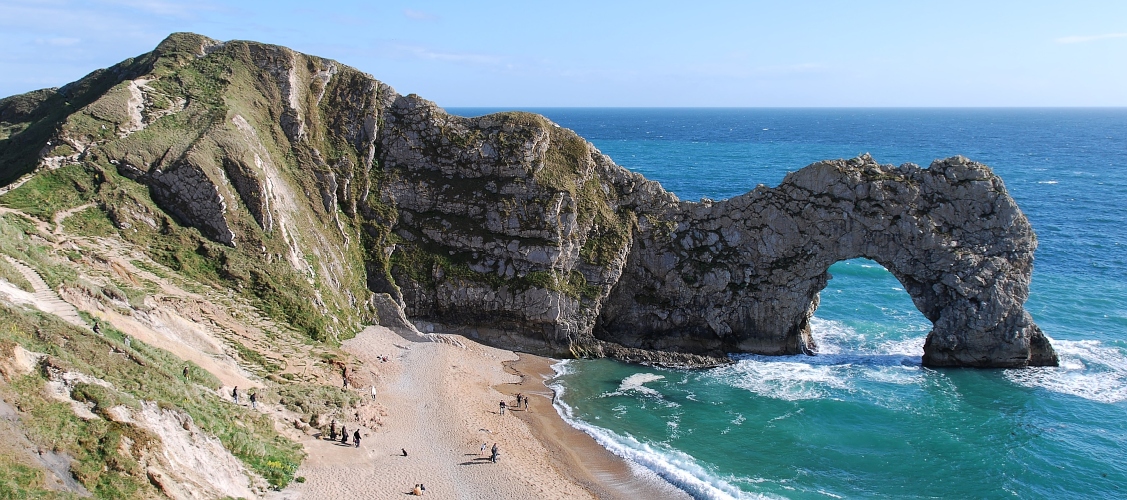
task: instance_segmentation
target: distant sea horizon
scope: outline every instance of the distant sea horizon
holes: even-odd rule
[[[620,165],[655,180],[683,200],[722,199],[748,192],[758,184],[777,186],[785,174],[817,161],[870,154],[880,163],[929,165],[932,160],[960,155],[989,165],[1002,179],[1037,233],[1039,242],[1027,308],[1061,355],[1061,367],[1005,370],[932,369],[921,366],[922,344],[931,327],[893,276],[877,263],[860,258],[835,264],[812,324],[819,349],[818,357],[733,355],[734,365],[697,371],[659,369],[604,360],[569,360],[557,365],[558,412],[572,425],[587,432],[613,452],[651,470],[698,498],[841,498],[864,497],[927,498],[1123,498],[1127,492],[1127,266],[1127,108],[859,108],[450,108],[449,112],[467,117],[505,110],[533,111],[577,132]]]

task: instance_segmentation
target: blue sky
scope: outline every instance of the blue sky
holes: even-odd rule
[[[65,84],[91,71],[148,51],[172,31],[192,31],[222,40],[245,39],[278,44],[343,62],[375,76],[403,93],[417,93],[446,107],[477,106],[1127,106],[1127,1],[785,1],[763,2],[679,1],[615,2],[607,0],[480,2],[317,1],[111,0],[0,0],[0,96]]]

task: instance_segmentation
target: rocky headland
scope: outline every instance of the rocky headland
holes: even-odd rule
[[[868,156],[816,163],[789,174],[778,187],[759,186],[747,194],[721,201],[683,202],[657,184],[623,168],[574,133],[538,115],[514,112],[471,118],[453,116],[418,95],[401,96],[377,79],[339,63],[276,46],[180,33],[168,38],[153,51],[63,87],[0,99],[0,182],[18,187],[45,177],[73,192],[71,202],[93,204],[123,237],[145,248],[156,262],[213,277],[259,301],[267,312],[320,340],[347,339],[367,323],[461,333],[491,345],[558,357],[611,356],[626,360],[687,366],[723,363],[727,353],[791,354],[816,351],[808,325],[833,262],[858,257],[873,259],[896,276],[933,327],[922,359],[927,366],[1013,367],[1057,364],[1053,348],[1025,310],[1037,237],[1001,181],[987,166],[959,157],[936,161],[929,167],[881,165]]]

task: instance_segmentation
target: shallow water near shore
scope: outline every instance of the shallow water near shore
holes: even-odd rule
[[[930,164],[931,160],[960,154],[992,166],[1030,220],[1039,238],[1028,309],[1061,355],[1061,367],[1018,370],[934,370],[920,366],[923,341],[930,327],[896,279],[878,264],[862,259],[836,263],[812,325],[820,355],[776,357],[738,356],[732,365],[704,371],[662,370],[602,360],[570,360],[558,366],[559,409],[569,423],[588,432],[611,451],[648,468],[698,498],[974,497],[978,498],[1127,497],[1127,287],[1127,109],[535,109],[561,125],[575,130],[620,164],[656,180],[683,199],[721,199],[747,192],[758,184],[777,185],[786,173],[819,160],[871,153],[878,162]],[[454,113],[473,117],[495,109],[450,109]]]

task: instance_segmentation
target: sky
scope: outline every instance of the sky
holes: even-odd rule
[[[94,70],[149,51],[171,32],[190,31],[221,40],[244,39],[276,44],[339,61],[368,73],[404,94],[416,93],[445,107],[922,107],[1127,106],[1127,1],[960,1],[803,1],[586,1],[410,1],[23,0],[0,0],[0,97],[65,84]]]

